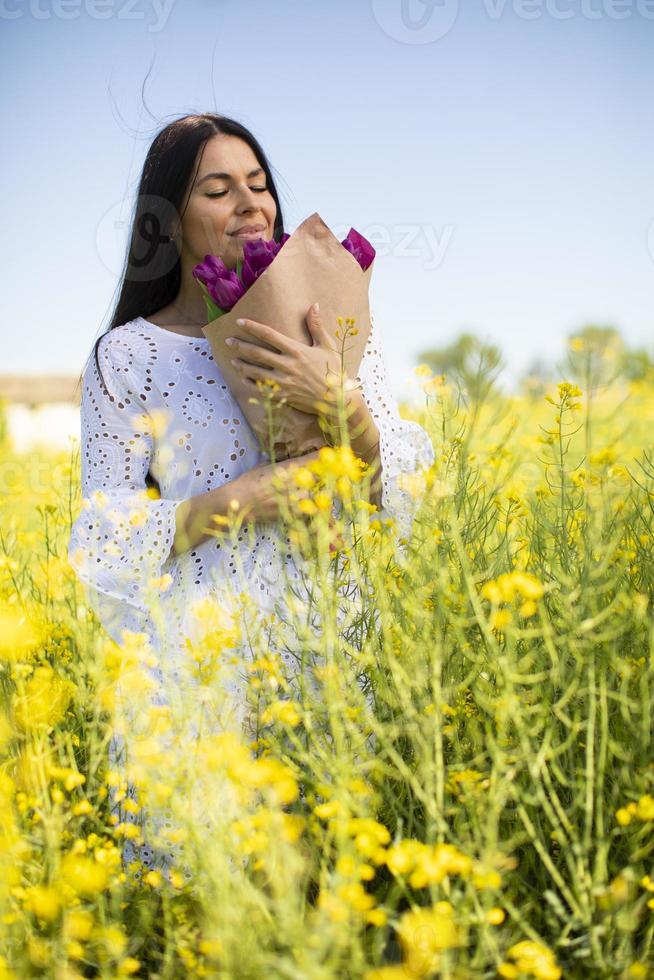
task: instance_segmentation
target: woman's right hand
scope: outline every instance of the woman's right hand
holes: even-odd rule
[[[289,498],[291,492],[301,499],[309,499],[309,491],[297,486],[293,480],[293,473],[301,467],[319,458],[319,450],[298,456],[273,463],[266,463],[258,465],[245,472],[231,482],[232,499],[236,499],[239,505],[237,515],[241,513],[246,521],[267,522],[275,522],[286,516],[283,507],[294,510]],[[284,489],[278,489],[273,486],[273,475],[284,482]],[[303,516],[296,508],[297,516]]]

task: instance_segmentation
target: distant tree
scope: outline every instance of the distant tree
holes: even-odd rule
[[[496,345],[482,340],[472,333],[464,332],[447,346],[425,350],[418,355],[420,362],[425,363],[437,374],[443,374],[452,379],[469,397],[472,401],[482,401],[496,385],[497,379],[505,365],[500,350]]]
[[[654,380],[654,358],[643,348],[626,349],[624,356],[624,374],[630,380]]]
[[[631,348],[626,345],[618,330],[611,326],[600,327],[595,325],[588,325],[568,338],[569,351],[568,362],[570,368],[578,379],[588,383],[588,377],[594,378],[596,384],[606,384],[615,377],[622,376],[630,380],[654,379],[654,357],[644,348]]]
[[[625,344],[618,330],[612,326],[601,326],[590,324],[568,336],[567,360],[565,366],[570,377],[586,388],[602,386],[608,384],[622,374],[625,355]]]

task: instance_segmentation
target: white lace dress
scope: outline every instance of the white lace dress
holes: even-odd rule
[[[205,595],[217,596],[229,608],[230,598],[246,589],[262,612],[269,613],[283,596],[284,572],[299,575],[279,524],[259,522],[235,542],[214,536],[179,555],[172,555],[176,509],[183,501],[233,480],[257,464],[268,462],[212,356],[209,340],[176,334],[140,317],[108,331],[101,339],[97,353],[107,388],[105,392],[92,357],[84,372],[81,402],[81,464],[82,506],[71,532],[68,553],[71,564],[85,587],[89,604],[112,639],[122,645],[124,630],[146,634],[156,652],[179,649],[183,638],[194,635],[190,611]],[[432,464],[435,455],[427,432],[414,421],[402,419],[388,382],[380,338],[371,317],[371,329],[357,378],[380,435],[382,493],[380,518],[393,517],[399,536],[408,536],[418,500],[398,484],[398,476]],[[147,472],[158,482],[160,498],[146,492]],[[165,626],[152,614],[154,593],[165,617]],[[154,853],[146,848],[140,858],[152,867]]]

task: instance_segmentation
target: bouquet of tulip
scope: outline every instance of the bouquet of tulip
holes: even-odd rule
[[[236,270],[228,269],[222,259],[213,255],[206,255],[204,261],[194,267],[192,274],[197,279],[204,294],[207,310],[208,322],[212,321],[231,310],[234,306],[272,261],[290,235],[284,232],[279,241],[258,239],[245,241],[243,248],[243,258],[238,258]]]
[[[311,345],[312,340],[305,323],[306,310],[315,301],[319,302],[324,324],[340,349],[343,339],[339,326],[348,321],[356,322],[356,329],[348,336],[349,346],[342,351],[344,372],[353,379],[357,374],[370,329],[368,292],[375,251],[371,244],[353,228],[341,243],[318,215],[314,213],[301,224],[292,235],[284,234],[279,241],[246,240],[235,270],[228,270],[220,258],[208,254],[192,271],[204,293],[209,323],[201,329],[210,341],[213,356],[258,441],[262,451],[267,453],[270,439],[270,416],[262,400],[251,397],[252,391],[233,367],[225,339],[230,336],[252,343],[252,338],[237,324],[237,319],[245,318],[269,325],[290,339]],[[277,406],[273,441],[277,459],[301,455],[326,444],[317,416],[288,405]]]
[[[285,243],[291,236],[284,232],[279,241],[256,239],[243,242],[243,258],[238,258],[236,270],[229,270],[218,256],[206,255],[204,261],[194,267],[192,274],[197,279],[204,294],[207,310],[208,321],[212,321],[230,311],[257,279],[268,267]],[[370,266],[375,256],[375,251],[372,245],[361,235],[353,227],[341,243],[356,259],[364,272]]]

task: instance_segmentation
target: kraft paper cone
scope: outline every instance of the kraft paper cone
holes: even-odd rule
[[[230,310],[202,328],[210,343],[213,356],[258,441],[262,451],[268,453],[269,437],[264,395],[246,384],[230,363],[233,355],[224,340],[230,336],[272,349],[236,325],[236,319],[242,317],[269,325],[290,338],[311,346],[313,342],[305,318],[311,305],[319,301],[322,322],[332,338],[331,347],[341,350],[346,317],[354,318],[358,333],[347,338],[344,359],[346,375],[352,379],[357,375],[370,330],[369,287],[374,261],[364,272],[356,259],[338,240],[316,212],[302,222],[284,244],[269,266]],[[275,454],[277,459],[299,456],[324,446],[325,440],[316,416],[272,400]],[[334,337],[338,326],[338,317],[342,317],[341,339]]]

